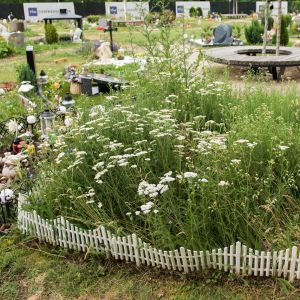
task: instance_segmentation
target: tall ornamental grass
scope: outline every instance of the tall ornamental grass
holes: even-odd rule
[[[102,106],[87,107],[82,109],[65,134],[58,137],[55,146],[47,155],[47,161],[40,163],[38,176],[27,208],[36,209],[42,217],[51,218],[62,215],[74,223],[86,228],[104,225],[116,234],[123,235],[135,232],[143,239],[160,248],[171,249],[181,246],[196,250],[228,245],[237,240],[259,249],[268,249],[273,246],[286,247],[299,241],[299,189],[300,183],[299,172],[300,142],[299,121],[300,103],[293,86],[289,86],[289,92],[283,95],[279,92],[266,90],[266,86],[249,87],[239,93],[233,93],[227,81],[216,81],[208,69],[198,68],[201,58],[193,65],[188,63],[189,51],[184,42],[176,47],[165,42],[158,45],[165,56],[156,53],[156,62],[148,66],[131,87],[108,96]],[[157,49],[149,45],[151,52]]]

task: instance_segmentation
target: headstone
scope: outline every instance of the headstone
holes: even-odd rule
[[[293,22],[295,22],[298,26],[299,28],[300,24],[300,16],[296,16],[293,18]]]
[[[9,23],[9,28],[10,32],[24,32],[25,28],[24,23],[23,21],[13,21]]]
[[[105,19],[100,19],[99,22],[99,26],[103,28],[107,28],[108,26],[107,20]]]
[[[81,40],[82,30],[80,28],[76,28],[76,29],[73,36],[73,42],[76,43],[80,43],[83,41]]]
[[[232,28],[230,25],[226,24],[224,24],[217,26],[214,30],[214,39],[213,44],[216,45],[231,45],[233,41],[232,34]]]
[[[21,32],[14,32],[13,34],[12,32],[8,38],[8,42],[9,42],[16,46],[23,46],[24,44],[24,34]]]

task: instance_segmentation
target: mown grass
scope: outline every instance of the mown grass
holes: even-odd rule
[[[300,295],[298,289],[283,280],[277,279],[269,279],[255,280],[251,278],[247,278],[224,275],[218,272],[203,272],[193,276],[189,276],[175,272],[171,274],[158,269],[152,269],[144,267],[137,268],[131,263],[118,262],[104,259],[91,253],[85,256],[81,253],[71,252],[48,246],[33,239],[22,236],[14,229],[12,233],[5,237],[0,237],[0,272],[2,280],[0,282],[0,299],[6,300],[33,299],[140,299],[148,300],[159,299],[172,299],[176,300],[195,299],[211,300],[232,299],[297,299]]]

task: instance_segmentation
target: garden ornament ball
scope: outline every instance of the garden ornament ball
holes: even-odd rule
[[[10,189],[5,189],[1,191],[0,196],[0,203],[3,204],[7,203],[12,201],[14,196],[14,192]]]
[[[29,125],[34,125],[32,124],[36,123],[36,121],[37,121],[35,116],[33,115],[31,115],[27,117],[27,121]]]
[[[66,114],[67,110],[68,109],[64,106],[62,105],[58,107],[58,114]]]

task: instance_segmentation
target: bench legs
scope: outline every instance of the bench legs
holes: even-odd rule
[[[282,77],[283,76],[285,71],[285,67],[279,67],[277,70],[277,67],[273,66],[271,66],[268,68],[270,73],[271,73],[273,77],[273,81],[274,80],[280,81]]]

